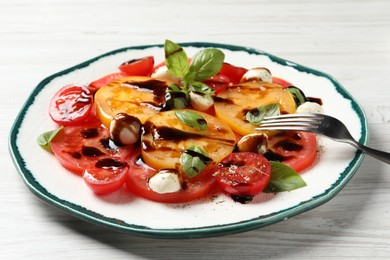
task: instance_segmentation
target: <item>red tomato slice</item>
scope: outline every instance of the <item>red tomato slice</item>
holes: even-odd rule
[[[66,126],[69,125],[75,125],[80,123],[87,119],[91,113],[93,105],[93,95],[87,87],[71,84],[63,87],[55,94],[50,103],[49,108],[49,114],[53,121],[60,125]]]
[[[103,158],[93,162],[85,169],[83,174],[83,178],[88,187],[95,193],[99,195],[104,195],[115,191],[121,188],[125,182],[129,168],[128,164],[120,158],[109,158]]]
[[[213,89],[214,89],[216,95],[221,92],[225,90],[229,85],[230,81],[226,76],[218,74],[218,75],[215,76],[210,78],[203,82],[204,83]]]
[[[146,165],[142,160],[140,154],[140,150],[132,154],[127,161],[130,166],[130,168],[126,182],[126,186],[130,192],[137,195],[153,201],[167,203],[180,203],[192,201],[203,197],[209,194],[211,190],[215,187],[215,179],[212,175],[212,172],[202,172],[197,176],[190,179],[183,175],[183,181],[185,184],[185,188],[181,191],[162,194],[157,193],[150,189],[148,185],[148,181],[156,172],[154,169]]]
[[[215,172],[219,186],[228,194],[240,196],[253,196],[262,191],[267,185],[270,179],[271,171],[271,167],[268,160],[260,154],[247,152],[237,152],[229,155],[217,165]]]
[[[165,64],[166,66],[165,61],[163,61],[161,62],[155,66],[154,65],[153,72],[154,72],[159,68],[165,66]]]
[[[98,121],[78,126],[69,126],[64,128],[51,142],[51,147],[53,152],[63,167],[77,174],[81,175],[84,169],[92,163],[102,158],[111,157],[125,158],[132,152],[132,146],[127,146],[117,147],[109,138],[109,130]]]
[[[276,77],[273,76],[272,78],[272,82],[276,84],[278,84],[286,88],[287,87],[292,86],[294,85],[289,82],[283,79]]]
[[[317,157],[317,144],[316,137],[313,133],[307,132],[286,131],[276,135],[269,137],[269,143],[270,151],[264,155],[270,160],[279,161],[289,166],[299,173],[307,169],[313,165]]]
[[[94,94],[97,90],[113,81],[129,76],[126,73],[122,72],[114,72],[103,77],[90,83],[88,87]]]
[[[223,64],[219,73],[219,74],[224,76],[228,78],[233,84],[235,84],[239,83],[242,77],[248,70],[244,68],[235,66],[228,63],[223,63]]]
[[[152,74],[154,65],[154,57],[152,56],[148,56],[138,59],[133,59],[121,64],[119,67],[120,71],[124,72],[125,73],[129,76],[149,76]]]
[[[159,68],[163,66],[167,66],[166,65],[165,61],[163,61],[161,62],[155,66],[154,65],[153,72],[154,72]],[[190,63],[192,59],[193,58],[188,58],[188,63]]]

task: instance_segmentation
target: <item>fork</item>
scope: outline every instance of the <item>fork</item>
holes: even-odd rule
[[[371,148],[359,143],[353,138],[345,125],[339,120],[333,117],[327,115],[315,113],[306,113],[304,114],[288,114],[276,116],[265,117],[256,129],[257,131],[272,130],[282,130],[305,131],[311,132],[323,135],[337,141],[350,144],[359,150],[371,156],[388,164],[390,164],[390,153],[389,153]]]

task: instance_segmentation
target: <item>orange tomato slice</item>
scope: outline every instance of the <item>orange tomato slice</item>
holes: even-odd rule
[[[127,77],[112,82],[98,90],[95,95],[95,99],[97,114],[103,124],[109,127],[112,117],[121,112],[126,113],[136,117],[143,123],[151,116],[160,111],[165,102],[165,92],[169,83],[149,77],[133,76],[135,77]]]
[[[246,113],[251,110],[257,107],[269,104],[276,103],[279,105],[281,113],[295,113],[296,109],[295,102],[291,93],[280,85],[266,82],[256,81],[251,82],[247,82],[235,85],[228,88],[224,92],[219,93],[214,105],[216,116],[232,128],[233,130],[241,135],[247,135],[255,132],[256,126],[250,123],[246,120]]]
[[[191,111],[201,115],[207,122],[207,129],[204,131],[189,126],[180,121],[175,114],[178,110],[171,110],[169,111],[161,112],[154,115],[147,120],[144,125],[144,130],[141,139],[142,156],[145,162],[150,166],[156,169],[164,169],[175,168],[180,170],[180,157],[182,152],[191,146],[196,145],[202,148],[213,162],[209,164],[207,168],[214,166],[233,151],[236,143],[236,136],[229,126],[217,118],[208,114],[192,110]]]

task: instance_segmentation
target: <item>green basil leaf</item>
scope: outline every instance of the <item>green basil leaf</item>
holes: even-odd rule
[[[182,98],[174,98],[173,103],[173,108],[176,109],[181,109],[187,106],[187,104],[188,104],[186,100]]]
[[[168,69],[174,76],[182,78],[188,71],[189,67],[188,62],[188,58],[183,48],[179,45],[169,40],[166,40],[164,45],[165,57],[165,62]]]
[[[201,82],[195,81],[193,82],[192,82],[188,85],[188,89],[195,92],[207,95],[212,95],[214,94],[214,90],[206,84]]]
[[[306,186],[305,182],[299,174],[294,170],[288,166],[284,164],[279,162],[275,162],[271,161],[271,177],[269,183],[263,191],[268,193],[288,191],[294,190]]]
[[[63,126],[62,126],[57,129],[50,131],[44,133],[40,135],[37,139],[37,143],[44,149],[50,152],[51,152],[51,148],[50,144],[51,142],[54,138],[63,128]]]
[[[190,63],[188,72],[184,78],[187,82],[196,81],[203,81],[211,77],[216,75],[220,70],[223,64],[224,58],[225,56],[223,52],[217,49],[208,48],[210,49],[205,49],[198,52],[194,55]]]
[[[296,106],[297,107],[304,103],[308,100],[304,94],[303,91],[298,88],[294,86],[289,86],[291,87],[287,87],[287,89],[292,95],[294,99]]]
[[[203,148],[200,147],[195,145],[188,148],[184,151],[182,153],[180,158],[180,162],[182,166],[182,168],[186,175],[190,178],[197,176],[208,164],[212,162],[212,159],[209,158]]]
[[[194,112],[187,110],[181,110],[175,112],[176,117],[183,123],[188,126],[204,131],[207,129],[207,122],[204,117]]]
[[[181,92],[182,90],[182,88],[176,84],[169,84],[167,90],[171,92]]]
[[[188,90],[184,89],[179,86],[175,84],[170,84],[167,89],[166,91],[165,98],[165,103],[164,108],[173,109],[180,109],[185,107],[189,105],[189,95]]]
[[[280,109],[277,103],[274,103],[270,104],[258,107],[251,110],[246,113],[246,120],[250,123],[256,125],[260,125],[262,121],[265,117],[271,116],[275,116],[280,115]]]

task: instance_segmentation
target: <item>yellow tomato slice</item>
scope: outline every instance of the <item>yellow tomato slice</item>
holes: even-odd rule
[[[95,99],[97,114],[103,124],[108,127],[113,117],[118,113],[123,112],[139,118],[142,123],[143,123],[151,116],[159,111],[165,103],[165,92],[169,83],[167,82],[148,77],[142,77],[136,76],[134,77],[128,77],[112,82],[98,90],[95,94]]]
[[[156,169],[163,169],[172,168],[181,169],[180,162],[180,157],[182,152],[191,146],[196,145],[202,148],[206,151],[207,156],[214,161],[207,168],[214,166],[233,151],[236,143],[236,138],[234,133],[229,126],[217,118],[208,114],[192,110],[191,111],[201,115],[207,122],[207,129],[204,131],[188,126],[179,120],[174,112],[183,110],[169,110],[171,111],[160,112],[154,115],[147,120],[144,125],[144,130],[141,137],[142,157],[147,164]]]
[[[256,126],[246,121],[246,113],[251,110],[257,107],[269,104],[276,103],[278,104],[282,113],[294,113],[296,110],[295,102],[290,92],[286,89],[279,85],[266,82],[256,81],[238,84],[228,88],[224,92],[219,93],[214,105],[216,116],[227,124],[236,132],[242,135],[254,133]]]

